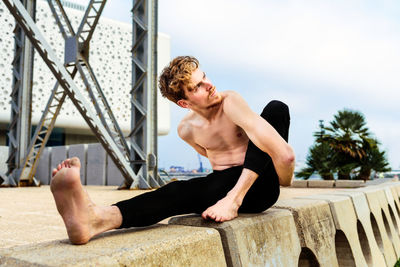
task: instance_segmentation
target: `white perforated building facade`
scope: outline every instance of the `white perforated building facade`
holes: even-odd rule
[[[101,17],[90,44],[89,61],[119,124],[124,132],[129,132],[130,128],[131,107],[130,100],[131,80],[131,69],[132,25]],[[10,95],[12,88],[12,62],[14,55],[14,42],[13,38],[14,20],[6,7],[0,1],[0,126],[1,132],[0,145],[5,145],[5,132],[10,119]],[[61,129],[65,135],[65,144],[77,143],[96,142],[87,125],[69,99],[66,100],[56,122],[56,128]],[[33,126],[38,122],[55,83],[55,79],[39,55],[35,53],[33,80],[32,121]],[[64,41],[61,35],[46,1],[37,1],[36,22],[40,30],[59,57],[60,61],[63,62],[64,54]],[[158,100],[158,131],[159,135],[167,134],[170,126],[169,109],[169,103],[159,95]],[[158,62],[159,70],[169,62],[169,37],[163,34],[159,34],[158,52],[159,56]],[[84,12],[76,9],[66,8],[66,11],[75,31],[78,27]],[[83,83],[77,74],[75,80],[77,85],[83,90]]]

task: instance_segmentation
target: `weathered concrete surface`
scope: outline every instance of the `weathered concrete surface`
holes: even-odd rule
[[[324,200],[328,202],[330,207],[333,218],[336,228],[335,245],[339,266],[363,266],[372,265],[372,260],[370,256],[371,253],[369,248],[365,251],[366,257],[364,257],[364,252],[361,247],[357,227],[357,217],[351,200],[349,196],[329,194],[324,195],[315,195],[303,197],[309,199],[313,199]]]
[[[199,215],[192,215],[175,217],[170,220],[168,224],[173,224],[205,227],[217,229],[221,236],[225,252],[226,261],[228,266],[297,266],[301,248],[293,217],[290,211],[272,208],[261,214],[242,214],[234,220],[222,223],[217,223],[203,220]]]
[[[226,266],[222,245],[218,232],[213,229],[168,225],[156,225],[148,228],[112,231],[101,235],[101,238],[95,238],[86,245],[76,246],[71,245],[68,240],[55,241],[47,243],[10,248],[6,250],[0,250],[0,266],[32,265],[36,264],[42,266],[211,266]]]
[[[371,213],[371,220],[373,229],[379,246],[384,255],[387,266],[393,266],[398,258],[391,239],[391,230],[388,221],[388,217],[384,214],[382,198],[383,191],[376,187],[371,186],[358,191],[360,191],[364,193],[368,202]],[[384,194],[383,199],[385,199]]]
[[[360,244],[363,251],[363,255],[368,263],[373,262],[368,266],[387,266],[385,260],[383,253],[383,247],[380,235],[378,230],[373,230],[371,223],[370,211],[368,202],[364,193],[359,191],[353,191],[350,190],[346,191],[335,192],[332,194],[339,195],[343,195],[351,197],[353,205],[357,218],[357,230]],[[377,238],[381,244],[378,247]],[[376,224],[373,226],[377,228]],[[379,248],[382,247],[382,250]]]
[[[307,199],[289,199],[285,200],[280,200],[273,206],[276,208],[286,209],[292,211],[300,241],[301,247],[306,247],[314,254],[320,266],[326,266],[333,267],[338,266],[338,263],[335,250],[335,244],[334,239],[336,231],[329,205],[326,201]]]

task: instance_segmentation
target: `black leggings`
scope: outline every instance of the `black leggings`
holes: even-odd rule
[[[256,213],[261,212],[269,208],[277,201],[280,191],[279,180],[271,159],[269,155],[259,149],[250,141],[249,142],[243,166],[238,166],[219,171],[215,170],[205,177],[195,178],[185,181],[178,181],[172,182],[154,191],[149,192],[115,204],[120,209],[123,220],[122,224],[119,228],[138,227],[151,225],[171,216],[190,213],[201,213],[221,199],[235,186],[241,174],[243,168],[247,168],[259,174],[259,176],[247,193],[239,210],[239,213]],[[271,101],[264,109],[261,116],[270,123],[287,142],[290,118],[288,106],[279,101]]]

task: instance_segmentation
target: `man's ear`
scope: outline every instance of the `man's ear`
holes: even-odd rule
[[[181,99],[177,101],[177,103],[180,107],[184,108],[188,108],[188,104],[186,100],[182,99]]]

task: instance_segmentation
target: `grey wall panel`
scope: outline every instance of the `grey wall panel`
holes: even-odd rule
[[[50,184],[51,174],[52,169],[50,169],[50,160],[52,147],[46,147],[42,152],[39,161],[34,177],[39,180],[41,184],[46,185]]]
[[[106,169],[106,153],[103,147],[99,144],[88,144],[87,153],[87,166],[86,179],[87,185],[105,185]]]
[[[107,154],[107,171],[106,169],[107,177],[107,181],[106,185],[115,185],[119,186],[123,183],[124,179],[120,171],[110,157]]]

